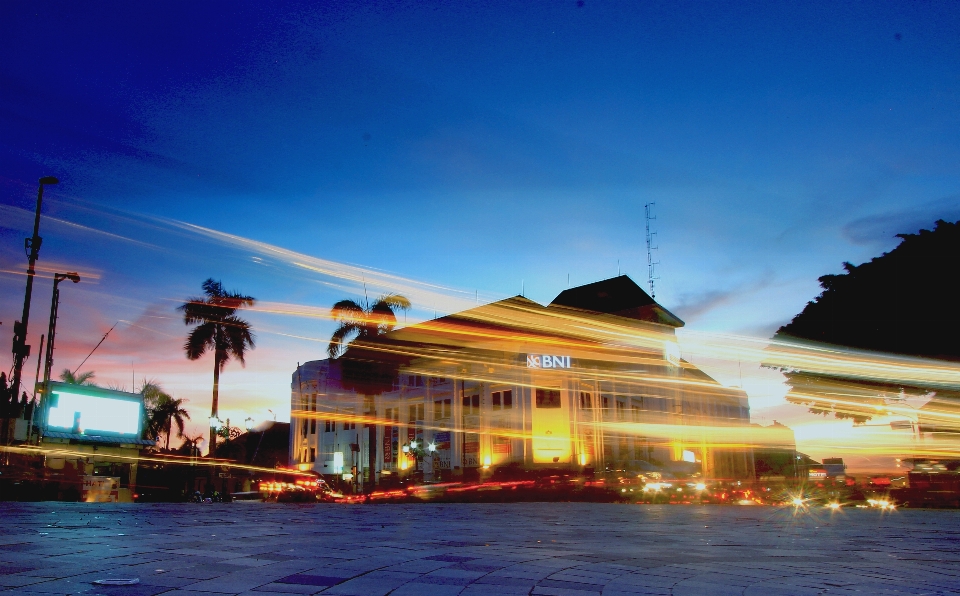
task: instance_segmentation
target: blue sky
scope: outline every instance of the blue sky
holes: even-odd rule
[[[816,278],[895,247],[894,235],[960,216],[960,8],[956,3],[582,2],[285,3],[5,3],[0,6],[0,207],[7,206],[0,228],[1,269],[22,268],[23,223],[11,208],[31,209],[38,176],[57,175],[47,213],[64,221],[148,242],[149,247],[63,224],[59,235],[49,231],[41,258],[97,273],[96,285],[70,288],[88,315],[62,324],[83,353],[121,315],[132,322],[195,292],[208,275],[264,300],[328,306],[344,291],[269,273],[195,238],[171,235],[147,223],[161,217],[212,228],[332,261],[353,263],[494,298],[520,292],[545,304],[566,287],[615,275],[619,266],[640,283],[646,279],[643,204],[655,200],[660,265],[656,298],[687,321],[689,329],[768,336],[818,293]],[[329,335],[329,324],[264,318],[258,358],[240,376],[262,365],[261,401],[282,404],[294,362],[320,356],[319,343],[296,344],[276,333]],[[2,330],[18,316],[22,277],[3,273]],[[131,364],[163,378],[159,348],[138,348],[131,338]],[[32,331],[43,332],[49,289],[35,299]],[[172,319],[162,331],[172,338],[183,332]]]

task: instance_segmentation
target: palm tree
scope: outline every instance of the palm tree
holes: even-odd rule
[[[145,435],[153,439],[158,439],[160,434],[166,434],[166,444],[165,449],[169,450],[172,428],[175,422],[178,432],[178,437],[184,437],[185,420],[190,420],[190,414],[182,407],[187,400],[174,398],[163,390],[159,383],[152,381],[144,381],[139,392],[144,398],[144,408],[146,412],[147,428]]]
[[[331,338],[327,351],[330,358],[336,359],[343,355],[352,340],[367,340],[374,339],[391,331],[396,325],[395,310],[408,310],[411,306],[410,300],[400,294],[387,294],[382,296],[371,305],[365,306],[354,300],[348,299],[337,302],[330,311],[333,319],[339,323]]]
[[[70,384],[95,386],[95,384],[92,380],[95,376],[95,371],[89,371],[76,375],[70,370],[65,368],[60,374],[60,378],[62,382]]]
[[[203,282],[202,287],[205,297],[191,298],[177,309],[184,313],[184,321],[186,325],[196,325],[189,334],[184,346],[187,357],[191,360],[197,360],[209,350],[214,352],[214,370],[211,418],[218,417],[218,403],[219,375],[231,357],[236,358],[244,366],[246,350],[255,348],[254,337],[248,322],[236,316],[236,311],[241,308],[251,306],[255,303],[255,299],[238,293],[225,291],[221,283],[210,278]],[[214,453],[217,433],[215,428],[210,429],[210,454]]]
[[[156,429],[166,435],[165,449],[169,451],[172,429],[175,423],[178,432],[177,437],[184,438],[185,421],[190,419],[190,415],[183,407],[186,400],[174,398],[165,395],[153,410],[151,418],[157,420]]]

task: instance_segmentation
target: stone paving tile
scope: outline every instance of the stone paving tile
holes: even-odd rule
[[[549,578],[539,581],[536,587],[551,588],[561,588],[569,590],[591,591],[596,592],[602,591],[604,584],[587,583],[580,581],[566,581]]]
[[[49,578],[33,577],[18,575],[0,575],[0,589],[9,589],[40,583],[45,581],[49,581]]]
[[[489,585],[484,585],[472,584],[462,589],[460,596],[490,596],[493,594],[500,596],[525,596],[529,594],[531,589],[530,587],[497,586],[496,590],[492,591]]]
[[[418,581],[405,584],[390,592],[390,596],[455,596],[462,593],[464,587],[460,585],[436,584],[425,583]]]
[[[538,585],[529,593],[536,596],[599,596],[602,592],[596,591],[544,586]]]
[[[278,583],[274,582],[255,588],[249,593],[261,596],[271,596],[270,592],[274,596],[278,593],[287,594],[308,594],[310,595],[318,593],[328,586],[320,586],[296,584],[292,584]]]

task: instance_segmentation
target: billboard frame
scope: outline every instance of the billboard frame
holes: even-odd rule
[[[53,396],[60,392],[83,395],[97,398],[133,402],[138,404],[137,429],[135,434],[96,430],[95,434],[80,433],[80,435],[87,436],[92,440],[96,437],[106,437],[138,441],[142,439],[145,420],[144,400],[142,394],[112,390],[90,385],[83,385],[49,381],[43,395],[42,417],[40,421],[40,429],[41,437],[49,432],[63,433],[65,427],[58,426],[51,427],[49,423],[49,417]]]

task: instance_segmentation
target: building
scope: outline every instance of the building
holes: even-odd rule
[[[753,454],[743,435],[749,427],[749,408],[744,392],[724,387],[682,358],[674,331],[684,324],[625,275],[564,291],[548,306],[517,296],[390,332],[375,342],[355,343],[341,359],[312,361],[299,366],[292,379],[290,460],[293,465],[346,479],[365,489],[410,476],[427,480],[481,477],[499,469],[629,470],[698,473],[710,478],[753,479]]]

